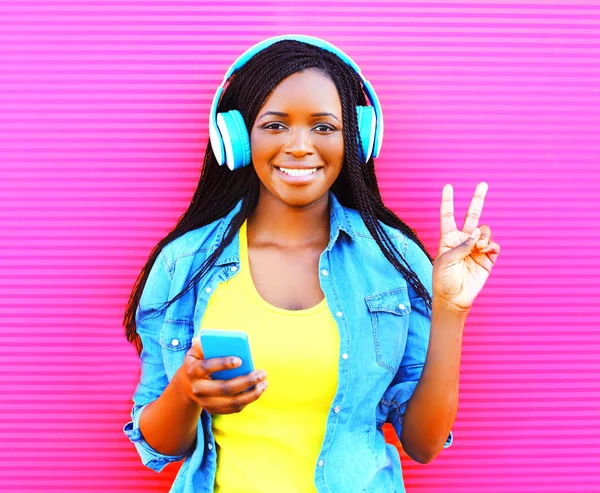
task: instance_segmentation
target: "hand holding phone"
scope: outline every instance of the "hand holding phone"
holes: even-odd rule
[[[220,358],[230,356],[238,357],[241,361],[241,365],[238,367],[215,372],[210,376],[214,379],[223,380],[228,380],[239,376],[248,374],[254,370],[247,334],[241,331],[225,330],[203,329],[200,333],[200,339],[205,359]]]
[[[239,412],[260,397],[267,387],[266,374],[263,370],[254,370],[247,374],[246,369],[238,370],[244,364],[238,360],[238,356],[228,354],[224,356],[209,358],[204,353],[201,337],[193,337],[192,346],[186,353],[183,364],[176,374],[179,383],[186,397],[211,414],[227,414]],[[243,374],[230,379],[216,379],[215,375],[229,370],[234,370]],[[235,349],[234,352],[239,352],[244,357],[245,352]],[[248,363],[252,364],[251,358],[246,358]],[[246,356],[250,355],[249,346]]]

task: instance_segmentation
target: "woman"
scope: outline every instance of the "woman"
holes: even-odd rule
[[[185,458],[171,492],[404,492],[398,451],[383,440],[382,425],[391,422],[408,456],[424,464],[452,442],[451,429],[457,409],[459,365],[463,325],[472,303],[486,281],[500,250],[487,225],[477,226],[488,185],[479,183],[461,231],[454,223],[452,188],[445,185],[442,194],[440,248],[434,263],[413,231],[382,203],[374,171],[374,160],[381,147],[383,120],[374,90],[343,52],[317,38],[293,36],[269,39],[250,49],[235,62],[215,96],[211,116],[211,136],[197,190],[188,209],[172,232],[155,247],[136,284],[124,319],[128,339],[138,345],[143,369],[133,400],[132,420],[124,429],[147,466],[159,472],[167,463]],[[202,328],[247,331],[256,371],[227,381],[210,378],[212,373],[239,365],[234,357],[205,359],[198,335]]]

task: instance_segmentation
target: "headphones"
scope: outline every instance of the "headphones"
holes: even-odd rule
[[[324,49],[333,53],[354,69],[361,79],[363,88],[371,106],[357,106],[357,120],[359,133],[358,139],[367,162],[372,155],[375,159],[380,154],[383,138],[383,119],[381,106],[373,87],[370,82],[366,80],[357,64],[342,51],[331,44],[316,37],[301,35],[284,35],[269,38],[251,47],[238,58],[227,71],[221,84],[215,93],[211,107],[209,119],[209,132],[211,147],[219,165],[226,164],[231,171],[251,164],[251,155],[249,134],[242,116],[238,109],[222,113],[217,113],[217,107],[219,103],[225,86],[230,77],[260,51],[277,42],[284,40],[295,40]]]

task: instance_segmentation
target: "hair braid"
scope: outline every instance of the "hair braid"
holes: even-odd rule
[[[345,170],[348,176],[351,186],[346,188],[351,190],[353,201],[357,204],[357,208],[367,228],[380,247],[387,260],[400,272],[419,295],[425,299],[428,306],[430,301],[429,293],[422,285],[416,274],[401,255],[381,225],[379,219],[385,223],[390,217],[390,213],[399,221],[393,213],[383,206],[377,182],[374,178],[374,168],[371,172],[373,177],[368,173],[371,161],[364,166],[364,155],[362,147],[358,145],[356,137],[358,130],[356,112],[351,102],[359,100],[358,91],[362,95],[362,90],[356,85],[356,81],[345,76],[344,72],[332,71],[332,78],[338,89],[342,105],[343,117],[345,123],[344,134],[346,154],[346,163]],[[382,215],[381,206],[385,211]],[[415,236],[411,229],[411,236]],[[350,101],[345,100],[350,96]]]

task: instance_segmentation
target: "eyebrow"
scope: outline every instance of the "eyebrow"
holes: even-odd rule
[[[264,113],[257,119],[257,121],[263,118],[263,117],[271,115],[276,116],[285,117],[289,117],[289,114],[282,112],[272,111],[268,111]],[[339,122],[341,121],[333,114],[329,112],[321,112],[319,113],[314,113],[309,116],[313,117],[317,117],[330,116],[332,117]]]

